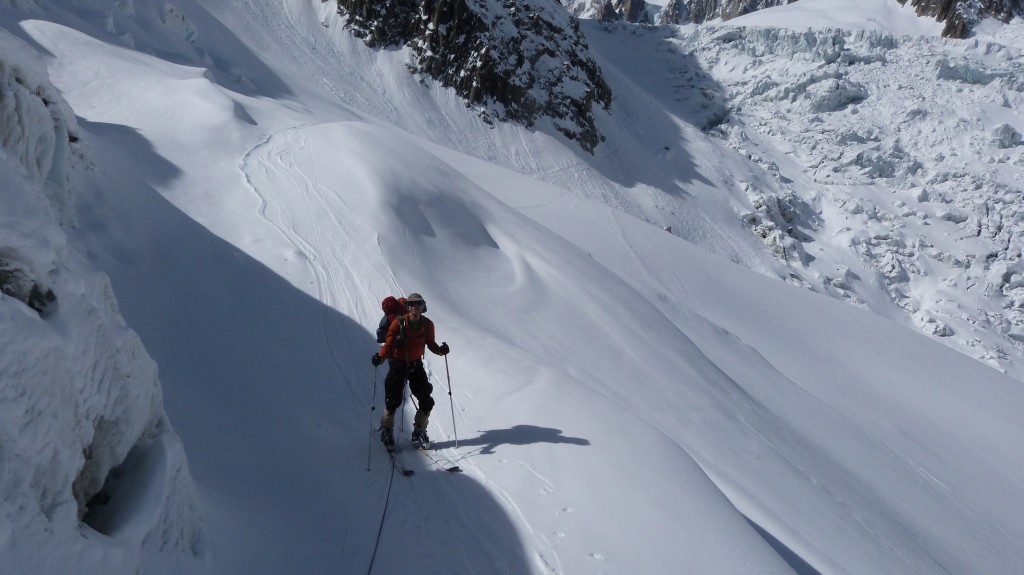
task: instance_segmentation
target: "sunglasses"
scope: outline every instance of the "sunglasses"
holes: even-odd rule
[[[414,307],[421,307],[425,305],[425,302],[421,301],[417,301],[415,302],[409,302],[405,305],[409,308]]]

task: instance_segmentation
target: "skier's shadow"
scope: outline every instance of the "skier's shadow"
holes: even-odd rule
[[[487,455],[494,454],[496,448],[502,445],[527,445],[541,443],[581,445],[585,446],[590,445],[590,440],[580,438],[563,436],[561,430],[530,425],[517,425],[507,429],[485,430],[477,438],[463,439],[458,440],[458,446],[480,446],[475,451],[479,454]],[[451,448],[457,446],[455,441],[433,442],[435,449]]]

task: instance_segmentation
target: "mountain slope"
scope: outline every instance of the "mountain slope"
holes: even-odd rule
[[[168,413],[184,443],[209,528],[209,570],[222,573],[338,572],[397,571],[545,573],[696,572],[1017,572],[1024,561],[1024,524],[1011,503],[1021,499],[1021,383],[877,314],[777,281],[789,272],[737,216],[753,204],[736,182],[745,177],[775,187],[763,169],[700,130],[717,111],[713,94],[703,107],[675,101],[672,92],[627,74],[658,68],[653,57],[628,70],[593,41],[619,100],[602,127],[610,141],[590,158],[559,139],[507,124],[486,125],[451,92],[408,74],[401,50],[372,51],[350,36],[330,4],[305,1],[284,11],[277,2],[241,1],[185,5],[171,27],[141,1],[109,31],[52,15],[24,18],[17,27],[46,52],[53,82],[79,117],[83,141],[95,151],[95,172],[75,207],[81,223],[74,237],[112,279],[123,313],[160,366]],[[440,464],[462,466],[463,475],[438,472],[436,463],[413,452],[400,455],[415,477],[392,476],[387,458],[371,436],[383,373],[369,366],[380,297],[414,291],[425,294],[440,337],[453,347],[447,362],[431,355],[427,361],[438,404],[430,426]],[[657,54],[660,44],[626,29],[638,48]],[[135,25],[133,48],[110,40]]]

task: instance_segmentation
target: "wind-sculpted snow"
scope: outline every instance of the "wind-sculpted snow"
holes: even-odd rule
[[[199,533],[191,482],[181,447],[164,414],[156,365],[121,316],[107,277],[92,267],[66,236],[72,232],[72,172],[86,164],[74,116],[31,49],[4,30],[0,30],[0,208],[0,345],[4,352],[0,358],[0,571],[7,573],[58,573],[75,563],[77,573],[133,573],[141,567],[137,556],[142,548],[192,554]],[[109,479],[114,476],[133,489],[118,489]],[[105,543],[97,531],[117,539],[115,544]]]
[[[690,29],[674,40],[679,51],[693,54],[725,88],[729,120],[709,132],[763,167],[774,185],[743,184],[756,210],[744,217],[776,254],[789,260],[807,286],[887,313],[892,306],[903,310],[919,328],[978,358],[1020,374],[1024,335],[1024,207],[1024,149],[1021,145],[1024,62],[1018,49],[992,43],[906,37],[871,31],[814,30],[792,32],[771,28],[717,28]]]
[[[43,189],[58,220],[66,225],[71,223],[68,171],[70,166],[70,149],[68,142],[77,138],[75,118],[53,87],[39,76],[38,67],[34,54],[6,32],[0,29],[0,47],[7,56],[0,60],[0,146],[16,163],[20,164],[32,181]],[[27,63],[36,62],[36,67],[30,68]]]

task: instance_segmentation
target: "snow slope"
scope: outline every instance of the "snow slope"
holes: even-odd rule
[[[742,180],[780,191],[761,167],[699,129],[718,107],[676,102],[671,79],[632,76],[659,67],[654,57],[632,61],[593,42],[617,95],[616,109],[601,120],[611,143],[589,158],[556,136],[505,125],[489,128],[448,93],[405,72],[402,51],[371,52],[341,30],[330,2],[257,0],[167,5],[140,1],[5,10],[4,26],[39,49],[53,82],[75,113],[95,170],[81,175],[73,240],[110,276],[122,312],[160,367],[167,411],[184,444],[204,517],[209,552],[188,568],[219,573],[348,572],[506,573],[937,573],[1016,573],[1024,566],[1024,523],[1014,506],[1022,498],[1024,389],[1018,381],[877,313],[785,283],[794,268],[778,259],[737,215],[755,210]],[[438,405],[430,422],[436,461],[403,448],[398,456],[416,475],[396,476],[370,432],[384,373],[369,366],[381,297],[413,291],[422,293],[451,356],[426,358]],[[657,56],[660,44],[642,32],[592,30],[597,34]],[[136,572],[132,559],[111,560],[111,572]]]
[[[765,27],[798,31],[826,28],[840,28],[846,30],[873,30],[902,36],[937,37],[941,35],[943,24],[930,18],[917,17],[913,5],[887,0],[858,0],[854,2],[839,0],[801,0],[797,3],[788,4],[743,15],[726,21],[728,26],[753,27]]]

